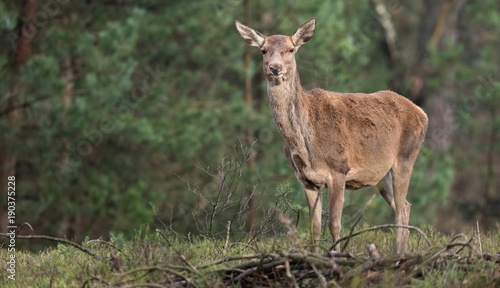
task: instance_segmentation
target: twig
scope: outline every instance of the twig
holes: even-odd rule
[[[458,234],[456,235],[451,239],[449,243],[453,242],[457,239],[459,238],[463,238],[466,240],[464,241],[469,241],[468,237],[466,236],[468,235],[462,234]]]
[[[227,228],[227,232],[226,239],[223,251],[223,256],[225,257],[228,245],[230,233],[231,221],[228,221]]]
[[[300,217],[300,211],[299,209],[295,209],[288,200],[285,193],[284,189],[280,189],[280,194],[281,192],[282,197],[285,201],[285,202],[289,208],[297,214],[297,218],[295,226],[298,226]]]
[[[314,264],[315,263],[311,263],[311,266],[313,270],[316,274],[318,278],[320,281],[322,287],[325,288],[327,287],[327,284],[326,279],[319,271]]]
[[[48,95],[46,96],[42,96],[37,98],[33,100],[28,102],[24,102],[17,105],[15,105],[8,107],[0,112],[0,117],[2,117],[7,114],[8,114],[13,111],[19,109],[26,108],[31,106],[35,103],[39,101],[42,101],[50,98],[53,95]]]
[[[185,257],[181,252],[177,252],[180,257],[187,266],[194,272],[196,272],[196,273],[201,275],[201,274],[198,269],[191,264]]]
[[[477,233],[479,245],[479,251],[482,256],[483,253],[482,248],[481,237],[479,227],[479,223],[478,221],[476,222],[477,226]]]
[[[185,264],[191,269],[190,272],[194,273],[201,277],[205,282],[207,285],[208,283],[205,277],[196,267],[191,264],[181,252],[177,251],[178,254]]]
[[[86,244],[90,244],[94,243],[105,244],[121,252],[123,251],[112,244],[106,241],[100,240],[101,239],[96,239],[94,240],[90,240],[86,242]]]
[[[450,249],[455,247],[458,246],[467,247],[472,251],[479,255],[482,255],[474,246],[470,244],[472,241],[472,239],[467,242],[456,242],[448,244],[445,248],[446,250],[450,250]],[[462,249],[458,250],[461,251]]]
[[[189,283],[193,284],[195,283],[191,283],[191,280],[181,273],[173,269],[165,267],[155,266],[143,266],[145,267],[141,267],[133,269],[123,273],[118,274],[119,277],[123,279],[124,278],[135,273],[145,271],[149,272],[149,273],[153,271],[160,271],[175,275],[185,280]],[[112,283],[108,286],[116,286],[119,284],[123,282],[119,281],[118,282]]]
[[[162,237],[167,243],[170,248],[172,246],[170,242],[163,233],[160,229],[156,229],[156,232],[160,234]]]
[[[156,287],[165,288],[169,286],[166,286],[154,283],[132,283],[134,284],[130,284],[122,286],[122,288],[135,287]]]
[[[455,240],[460,237],[465,237],[466,239],[468,238],[464,235],[460,234],[454,237],[453,237],[451,241],[444,247],[437,252],[433,254],[433,255],[414,267],[411,272],[410,275],[414,275],[418,270],[421,267],[431,262],[435,259],[441,256],[444,252],[449,250],[457,246],[462,246],[462,247],[459,251],[459,252],[465,247],[469,247],[471,252],[475,252],[478,253],[476,249],[469,243],[473,240],[472,239],[466,242],[452,242]],[[473,257],[472,256],[470,252],[469,255],[469,259]]]
[[[32,232],[34,232],[34,230],[30,223],[26,222],[23,222],[20,226],[16,232],[16,236],[25,226],[29,227]]]
[[[402,228],[411,229],[416,231],[422,235],[429,245],[430,246],[431,246],[431,242],[430,241],[423,231],[418,228],[414,226],[407,225],[393,224],[385,224],[383,225],[375,226],[370,228],[364,229],[356,232],[351,235],[339,239],[331,246],[330,250],[333,250],[336,245],[342,241],[346,240],[352,237],[368,232],[381,229],[388,228]]]
[[[229,245],[230,247],[234,246],[239,245],[247,247],[253,250],[254,252],[259,253],[260,253],[260,251],[251,245],[241,242],[234,242]]]
[[[285,262],[286,274],[287,278],[291,279],[295,288],[297,288],[299,287],[295,278],[292,274],[291,272],[289,258],[288,260],[288,255],[285,254]]]
[[[47,240],[60,243],[64,243],[74,247],[91,256],[97,258],[101,260],[103,260],[101,256],[96,254],[90,250],[74,242],[65,239],[59,238],[43,235],[15,235],[16,239],[40,239]],[[10,236],[9,234],[5,233],[0,233],[0,237],[9,238]]]
[[[202,269],[217,265],[223,263],[228,262],[241,260],[258,258],[262,256],[261,254],[249,254],[247,255],[237,256],[227,257],[208,264],[203,265],[198,267],[198,269]]]

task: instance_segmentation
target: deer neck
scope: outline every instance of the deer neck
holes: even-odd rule
[[[268,80],[268,96],[270,105],[276,126],[291,150],[294,150],[300,153],[300,151],[307,151],[305,142],[310,137],[307,137],[308,125],[306,105],[302,89],[298,72],[296,72],[294,76],[291,78],[278,84]]]

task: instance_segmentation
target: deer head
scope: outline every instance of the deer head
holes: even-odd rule
[[[265,37],[262,33],[258,32],[236,20],[235,22],[237,30],[245,41],[250,45],[260,48],[263,55],[263,66],[264,72],[269,84],[278,85],[292,78],[296,75],[297,71],[295,55],[301,45],[305,43],[312,38],[315,28],[316,18],[313,18],[298,29],[292,36],[276,35]]]

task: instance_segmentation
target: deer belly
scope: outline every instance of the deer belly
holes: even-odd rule
[[[390,168],[390,166],[386,169],[379,169],[375,170],[369,169],[358,170],[355,168],[351,169],[346,176],[346,181],[345,185],[346,189],[352,190],[356,190],[362,188],[370,186],[374,186],[386,175]]]
[[[357,190],[365,187],[377,185],[375,184],[377,183],[373,184],[368,184],[361,182],[357,180],[349,180],[351,181],[346,181],[345,186],[346,189],[351,190]]]

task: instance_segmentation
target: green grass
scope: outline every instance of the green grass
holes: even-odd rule
[[[16,280],[6,279],[6,261],[2,260],[0,287],[104,287],[108,286],[125,287],[176,287],[171,285],[175,278],[174,273],[180,273],[185,277],[192,279],[192,287],[225,287],[220,273],[209,272],[249,260],[234,261],[202,268],[201,267],[226,257],[253,254],[279,254],[285,252],[300,252],[308,249],[308,232],[302,232],[261,238],[251,245],[231,242],[231,236],[226,248],[226,239],[204,239],[195,237],[188,239],[176,238],[173,234],[153,232],[143,227],[132,240],[115,235],[107,242],[81,243],[85,247],[97,255],[91,256],[71,246],[59,244],[38,252],[16,251]],[[420,263],[421,268],[416,276],[408,277],[392,266],[363,273],[359,272],[363,263],[368,263],[361,261],[353,267],[341,267],[342,274],[340,278],[326,280],[329,287],[393,287],[397,286],[418,287],[498,287],[500,283],[500,264],[493,261],[482,260],[477,257],[468,265],[470,248],[453,247],[448,251],[462,260],[455,260],[435,258],[432,265]],[[367,260],[369,256],[365,249],[367,243],[374,243],[382,258],[387,259],[396,256],[394,247],[395,233],[390,230],[379,230],[362,234],[352,238],[346,250],[359,260]],[[432,255],[452,241],[453,235],[444,235],[427,226],[423,229],[432,244],[431,248],[417,233],[410,233],[409,254]],[[499,253],[500,233],[497,229],[481,236],[482,253],[492,255]],[[466,236],[474,248],[479,249],[479,242],[475,233],[470,231]],[[270,285],[277,287],[288,287],[293,282],[281,281],[269,281]],[[301,283],[307,287],[317,287],[320,283],[318,279],[312,279]],[[1,259],[7,259],[8,253],[6,249],[0,249]],[[464,237],[454,241],[465,242]],[[349,234],[349,230],[344,230],[343,235]],[[326,241],[323,246],[327,247],[330,242]],[[18,242],[31,240],[16,239]]]

